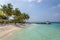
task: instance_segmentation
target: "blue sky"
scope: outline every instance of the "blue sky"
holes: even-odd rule
[[[19,8],[21,10],[19,11],[26,12],[28,15],[29,13],[30,18],[29,21],[32,22],[36,22],[47,21],[47,20],[56,22],[60,22],[60,0],[0,0],[0,5],[3,4],[1,5],[5,4],[10,3],[14,5],[14,8]]]

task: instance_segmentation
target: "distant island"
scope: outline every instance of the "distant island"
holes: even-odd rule
[[[27,22],[25,23],[36,24],[47,24],[46,22]],[[48,22],[48,24],[49,24],[56,23],[60,23],[60,22]]]

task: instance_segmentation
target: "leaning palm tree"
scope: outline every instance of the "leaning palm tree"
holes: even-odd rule
[[[24,21],[29,19],[29,15],[25,13],[21,13],[21,11],[17,8],[16,7],[14,11],[12,4],[6,4],[8,5],[2,5],[1,7],[1,11],[2,9],[4,16],[3,14],[3,18],[6,19],[7,16],[8,20],[7,18],[8,21],[10,17],[11,19],[12,14],[14,16],[13,19],[14,19],[13,21],[14,23],[18,22],[16,23],[20,22],[24,22]],[[11,21],[12,23],[12,20]]]
[[[12,15],[12,11],[13,7],[11,4],[7,4],[9,5],[5,5],[1,6],[1,10],[2,10],[5,15],[6,13],[6,16],[11,16]]]
[[[20,10],[17,8],[16,7],[14,11],[13,9],[13,15],[18,16],[21,14]]]
[[[3,12],[4,17],[2,18],[5,19],[7,17],[8,18],[12,15],[13,11],[12,13],[13,8],[14,7],[10,4],[6,5],[1,5],[1,9]]]
[[[28,20],[29,19],[29,15],[25,13],[22,13],[23,18],[24,20]]]
[[[0,22],[2,23],[6,23],[7,17],[5,16],[4,15],[2,11],[0,9]]]
[[[19,23],[19,22],[23,23],[21,22],[26,22],[24,21],[29,19],[29,15],[24,13],[19,14],[21,15],[15,16],[15,22]]]
[[[8,4],[7,7],[8,7],[7,10],[7,15],[10,16],[11,16],[13,12],[13,8],[12,4]]]
[[[20,18],[19,15],[20,17],[21,13],[19,9],[17,8],[16,7],[14,11],[13,9],[13,15],[15,16],[14,19],[14,23],[15,23],[19,22]]]

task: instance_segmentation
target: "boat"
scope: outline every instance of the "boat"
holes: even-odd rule
[[[47,24],[51,24],[51,22],[49,21],[44,22]]]
[[[38,22],[35,24],[51,24],[51,22],[49,21],[45,21],[47,22]]]

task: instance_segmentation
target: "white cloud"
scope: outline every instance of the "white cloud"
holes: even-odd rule
[[[51,8],[51,9],[55,9],[57,7],[54,6],[52,7]]]
[[[28,0],[28,2],[34,2],[36,0]]]
[[[50,8],[53,9],[60,8],[60,4],[57,5],[52,7]]]
[[[30,2],[35,2],[39,3],[43,1],[44,0],[0,0],[0,4],[3,4],[7,2],[14,2],[12,1],[19,2],[27,2],[32,3]]]
[[[11,1],[9,0],[0,0],[0,5],[6,4],[7,3]]]
[[[39,3],[43,1],[44,0],[16,0],[17,1],[28,2],[35,2]],[[14,1],[15,1],[15,0],[14,0]]]
[[[4,0],[0,0],[0,4],[4,3],[6,1]]]
[[[28,0],[28,2],[35,2],[39,3],[43,1],[44,0]]]
[[[44,0],[39,0],[36,2],[40,2],[39,3],[43,1]]]
[[[60,7],[60,4],[58,4],[57,7]]]
[[[56,17],[60,17],[60,13],[56,13],[52,16]]]

